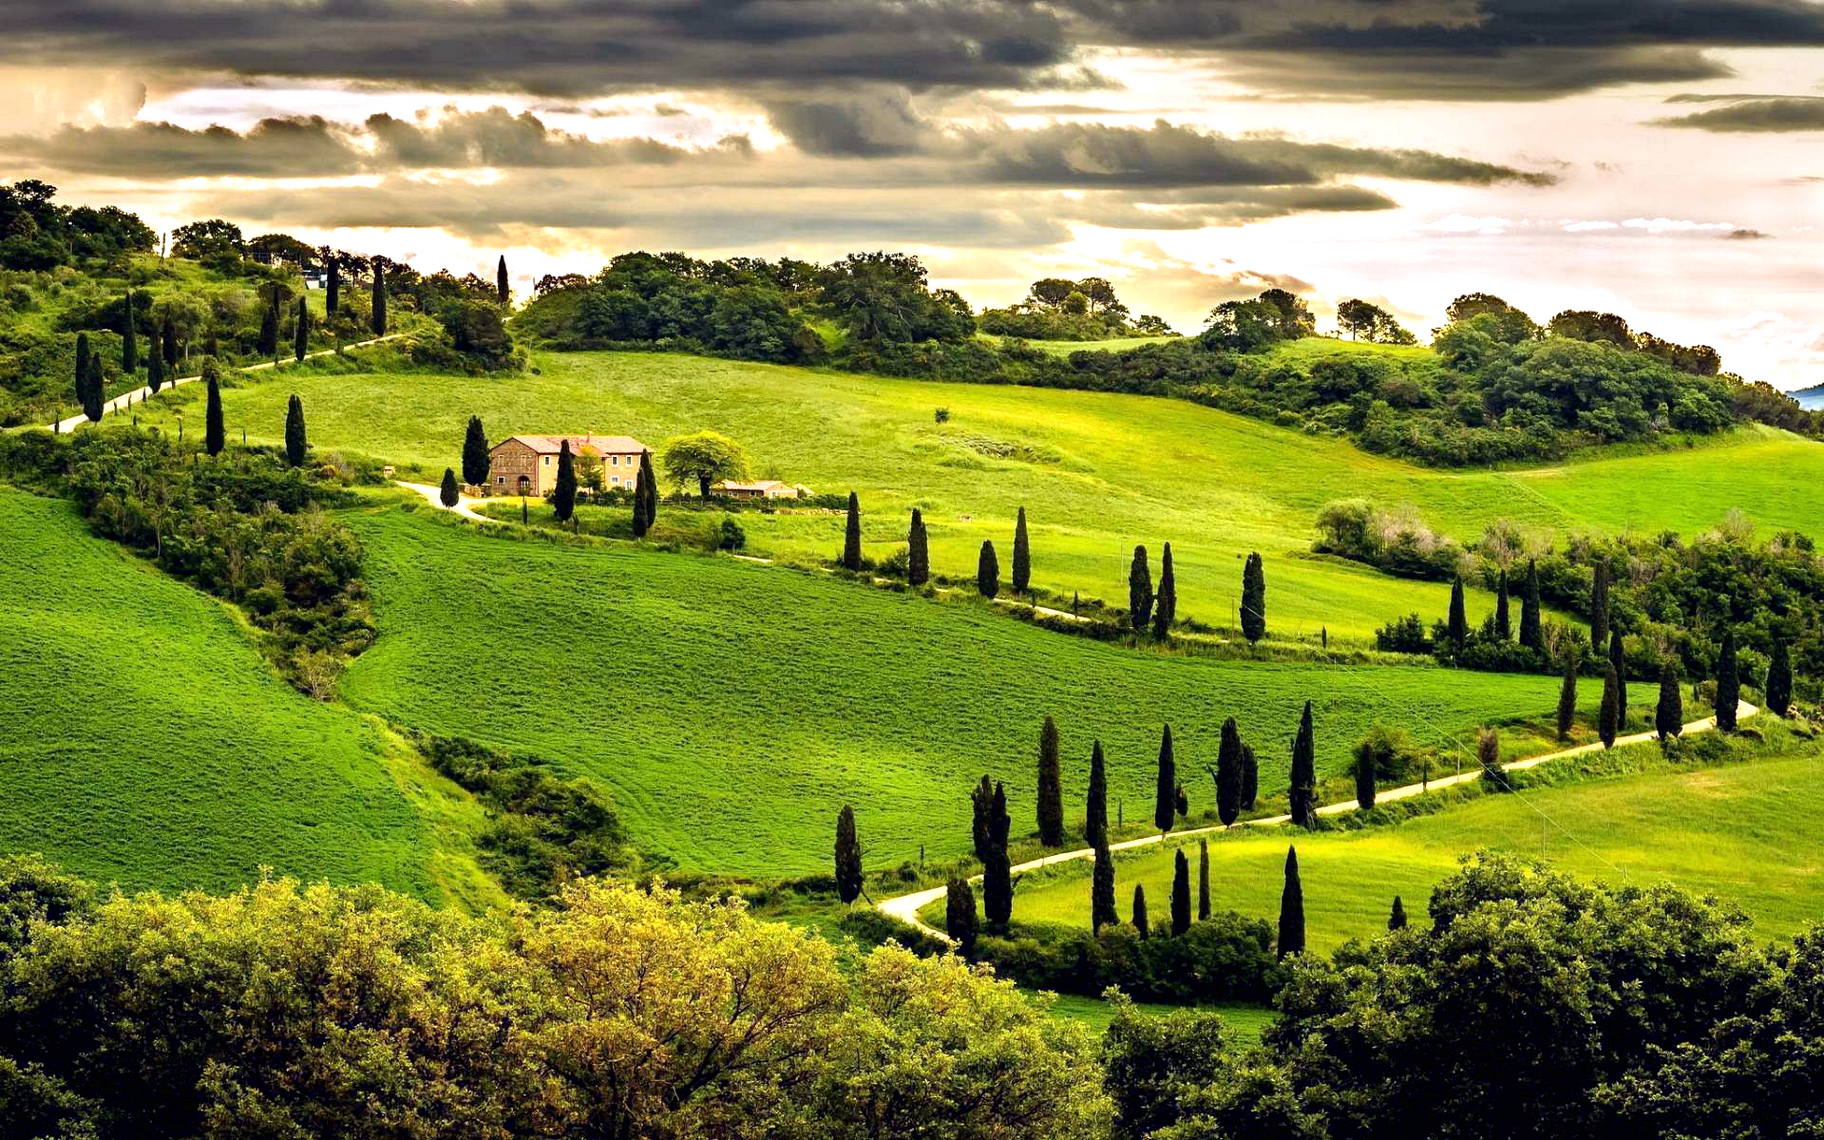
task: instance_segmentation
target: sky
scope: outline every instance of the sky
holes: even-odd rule
[[[522,294],[542,273],[591,272],[629,248],[830,260],[855,249],[909,250],[978,306],[1014,303],[1039,276],[1107,277],[1129,306],[1195,333],[1215,304],[1279,285],[1304,294],[1327,327],[1337,302],[1357,296],[1386,306],[1424,339],[1460,293],[1494,292],[1543,320],[1563,309],[1604,309],[1668,340],[1716,346],[1730,370],[1792,390],[1824,382],[1824,2],[1785,0],[1054,0],[5,0],[0,18],[0,178],[44,178],[69,202],[123,205],[161,230],[206,216],[433,268],[488,274],[503,253]]]

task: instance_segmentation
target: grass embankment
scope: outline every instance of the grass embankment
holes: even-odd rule
[[[630,546],[495,538],[425,512],[387,506],[349,516],[366,546],[380,640],[350,668],[342,689],[346,701],[403,724],[536,755],[608,785],[637,842],[693,868],[764,875],[825,871],[835,813],[844,802],[857,807],[869,867],[958,854],[968,848],[968,790],[983,772],[1006,781],[1020,831],[1031,826],[1034,753],[1041,718],[1055,715],[1064,736],[1067,796],[1080,803],[1091,738],[1102,738],[1110,756],[1111,798],[1135,818],[1150,813],[1160,724],[1170,721],[1177,736],[1180,774],[1198,811],[1211,802],[1207,772],[1222,719],[1234,714],[1260,754],[1263,796],[1285,785],[1288,741],[1304,699],[1316,700],[1320,773],[1341,772],[1350,747],[1374,720],[1404,720],[1424,744],[1461,740],[1477,722],[1548,715],[1556,700],[1556,678],[1467,673],[1426,667],[1360,668],[1167,656],[1053,634],[964,601],[944,603],[735,559],[644,551]]]
[[[497,893],[461,851],[456,834],[479,824],[479,812],[454,788],[422,768],[408,748],[365,717],[305,699],[271,673],[227,608],[88,533],[69,505],[0,487],[0,765],[7,791],[0,799],[0,851],[38,851],[79,874],[132,887],[227,889],[257,878],[263,866],[279,874],[344,883],[376,881],[423,898],[472,904]]]

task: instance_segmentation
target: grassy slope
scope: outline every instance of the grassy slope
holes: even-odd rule
[[[225,888],[257,877],[260,869],[339,882],[378,881],[426,898],[467,898],[474,887],[456,861],[433,853],[435,834],[449,808],[438,780],[414,777],[385,734],[356,714],[311,702],[272,676],[223,606],[90,535],[66,504],[0,488],[0,763],[7,791],[0,799],[0,850],[41,852],[78,872],[130,886]]]
[[[1182,613],[1227,625],[1246,552],[1258,548],[1267,558],[1270,624],[1277,634],[1366,635],[1390,618],[1411,611],[1441,616],[1447,600],[1442,586],[1393,580],[1351,564],[1308,556],[1314,514],[1323,503],[1349,495],[1415,505],[1433,525],[1468,538],[1496,517],[1553,530],[1701,530],[1737,506],[1765,525],[1824,531],[1824,503],[1809,491],[1824,477],[1824,447],[1777,433],[1751,430],[1711,447],[1518,471],[1430,471],[1366,454],[1341,441],[1318,439],[1179,401],[1102,394],[910,381],[659,354],[543,354],[539,374],[515,378],[299,375],[226,393],[230,430],[244,423],[255,441],[280,438],[286,395],[300,392],[316,445],[362,451],[439,473],[455,460],[468,414],[479,413],[495,438],[517,431],[627,431],[655,445],[671,434],[702,427],[722,429],[745,443],[759,470],[826,490],[860,490],[869,552],[883,557],[903,541],[905,512],[915,504],[927,512],[937,570],[967,577],[983,538],[995,539],[1007,566],[1012,513],[1027,505],[1033,534],[1035,583],[1088,597],[1124,598],[1127,556],[1135,543],[1173,542]],[[800,558],[827,557],[840,548],[840,518],[785,515],[744,519],[754,549]],[[980,452],[994,443],[1028,448],[1025,458],[993,458]],[[952,412],[948,425],[932,422],[939,405]],[[1299,343],[1348,351],[1340,341]],[[1493,603],[1472,598],[1472,616]]]
[[[854,802],[873,867],[915,857],[922,842],[936,858],[967,847],[967,789],[983,771],[1007,780],[1019,828],[1031,827],[1031,763],[1040,718],[1054,714],[1064,732],[1068,796],[1080,799],[1090,737],[1102,737],[1110,751],[1113,792],[1134,818],[1149,811],[1159,724],[1171,720],[1179,739],[1181,776],[1199,809],[1209,802],[1207,774],[1220,721],[1235,714],[1261,754],[1263,791],[1284,786],[1287,739],[1304,698],[1317,700],[1320,771],[1339,771],[1348,747],[1374,718],[1406,719],[1420,736],[1459,732],[1482,718],[1544,714],[1554,704],[1557,680],[1415,668],[1349,668],[1163,657],[1049,633],[967,603],[943,604],[795,571],[719,558],[485,538],[470,530],[397,507],[350,516],[366,543],[381,638],[350,670],[342,690],[350,703],[404,723],[534,752],[604,781],[641,842],[701,869],[794,873],[824,869],[833,817],[842,802]]]
[[[1287,844],[1296,841],[1311,945],[1321,950],[1384,930],[1391,897],[1400,893],[1413,920],[1422,921],[1432,884],[1452,870],[1460,853],[1483,847],[1547,860],[1573,873],[1619,884],[1643,885],[1664,881],[1739,902],[1769,935],[1789,936],[1818,918],[1819,887],[1814,870],[1824,858],[1824,831],[1793,824],[1824,811],[1816,753],[1717,768],[1652,773],[1531,790],[1516,796],[1487,797],[1390,828],[1297,836],[1280,829],[1267,833],[1239,831],[1210,843],[1215,904],[1274,920],[1278,910]],[[1078,872],[1029,882],[1017,893],[1016,916],[1026,919],[1087,923],[1088,877]],[[1117,896],[1125,901],[1138,881],[1158,909],[1170,896],[1172,853],[1149,850],[1117,864]]]

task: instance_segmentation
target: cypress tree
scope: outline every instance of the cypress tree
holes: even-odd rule
[[[294,355],[297,362],[302,362],[308,353],[311,319],[305,296],[299,296],[294,328]]]
[[[268,298],[268,303],[262,317],[262,321],[256,344],[256,350],[262,358],[273,359],[277,357],[280,328],[280,319],[275,286]]]
[[[1190,929],[1192,918],[1189,864],[1182,849],[1175,852],[1173,883],[1171,893],[1171,933],[1175,936],[1183,935]]]
[[[993,599],[998,595],[1000,588],[998,560],[992,542],[984,539],[979,553],[976,580],[978,591],[985,598]]]
[[[1198,906],[1197,915],[1199,922],[1211,918],[1212,909],[1210,879],[1210,866],[1207,840],[1199,839]]]
[[[1662,665],[1658,701],[1655,714],[1655,728],[1662,743],[1678,736],[1682,733],[1683,706],[1682,701],[1682,684],[1677,667],[1673,662],[1668,661]]]
[[[1388,931],[1397,931],[1406,928],[1408,924],[1408,920],[1401,897],[1397,895],[1394,898],[1388,924]]]
[[[962,878],[952,878],[946,888],[945,931],[955,942],[965,957],[973,956],[977,934],[977,913],[974,895],[969,883]]]
[[[1161,560],[1161,570],[1153,617],[1153,633],[1156,639],[1164,640],[1169,634],[1170,628],[1175,618],[1176,601],[1175,582],[1171,545],[1168,541],[1163,546]]]
[[[1037,784],[1037,823],[1040,842],[1043,846],[1053,848],[1062,847],[1064,843],[1064,821],[1062,800],[1059,732],[1052,717],[1046,715],[1040,731]]]
[[[1266,586],[1264,578],[1264,565],[1259,554],[1255,552],[1249,554],[1244,567],[1240,619],[1244,635],[1252,644],[1264,637],[1266,630]]]
[[[487,483],[491,465],[488,442],[482,422],[478,416],[471,415],[467,423],[461,461],[463,482],[472,486],[482,486]]]
[[[1302,954],[1306,946],[1303,897],[1295,847],[1289,847],[1285,867],[1278,930],[1278,956],[1282,958],[1290,954]]]
[[[1566,654],[1565,667],[1557,708],[1556,726],[1558,739],[1563,742],[1569,740],[1574,722],[1577,702],[1578,666],[1575,651]]]
[[[308,455],[308,445],[305,421],[301,401],[297,394],[292,394],[288,401],[284,432],[286,458],[288,465],[294,468],[302,467]]]
[[[928,534],[919,508],[913,508],[908,534],[908,584],[915,586],[924,585],[929,579]]]
[[[103,363],[99,353],[91,353],[88,359],[88,378],[86,386],[86,396],[83,410],[86,418],[93,422],[99,422],[104,414],[106,397],[105,392],[106,383]]]
[[[387,327],[387,296],[384,275],[384,263],[377,259],[373,263],[373,275],[372,306],[370,318],[370,328],[376,337],[385,335]]]
[[[1299,826],[1310,827],[1315,825],[1316,819],[1315,807],[1316,783],[1314,760],[1314,733],[1312,703],[1306,701],[1293,745],[1290,775],[1290,808],[1291,822]]]
[[[656,477],[650,452],[643,450],[636,479],[633,518],[633,530],[636,537],[644,537],[650,530],[656,520],[658,497]]]
[[[1357,750],[1353,766],[1356,794],[1360,810],[1367,811],[1374,807],[1376,795],[1376,766],[1372,748],[1364,747]]]
[[[1541,620],[1541,595],[1536,560],[1529,560],[1523,594],[1519,638],[1521,645],[1542,654],[1546,649]]]
[[[849,571],[859,571],[862,567],[862,541],[860,508],[857,494],[852,490],[848,497],[844,545],[840,565]]]
[[[1792,679],[1789,650],[1785,641],[1776,637],[1773,642],[1771,657],[1764,690],[1764,699],[1768,709],[1780,717],[1786,717],[1791,708]]]
[[[1502,570],[1498,575],[1496,608],[1494,618],[1494,633],[1496,638],[1504,643],[1512,639],[1512,632],[1510,610],[1510,598],[1506,571]]]
[[[327,315],[333,317],[339,310],[340,275],[339,259],[332,256],[327,258],[326,273],[327,273],[325,306]]]
[[[131,374],[138,369],[138,344],[133,292],[130,286],[125,296],[125,319],[122,338],[121,367],[123,373]]]
[[[1498,791],[1511,791],[1512,787],[1508,775],[1501,767],[1498,733],[1493,729],[1483,729],[1478,738],[1478,761],[1481,771],[1481,780],[1492,789]]]
[[[1621,631],[1612,628],[1609,649],[1609,660],[1615,671],[1617,678],[1617,723],[1618,731],[1624,730],[1627,722],[1628,700],[1627,692],[1625,651]]]
[[[504,254],[499,257],[497,268],[497,299],[499,304],[505,307],[508,303],[510,294],[508,270]]]
[[[1464,585],[1460,576],[1453,580],[1449,605],[1447,624],[1447,636],[1454,649],[1460,650],[1464,645],[1468,632]]]
[[[986,864],[991,855],[991,830],[990,821],[993,809],[993,795],[994,785],[985,773],[971,793],[972,809],[972,851],[978,862]]]
[[[1620,719],[1619,690],[1620,682],[1612,663],[1605,663],[1604,686],[1598,721],[1599,734],[1605,749],[1612,748],[1619,733]]]
[[[1018,507],[1013,541],[1011,575],[1011,587],[1016,596],[1030,593],[1030,558],[1029,539],[1025,507]]]
[[[1217,808],[1219,821],[1226,827],[1231,826],[1238,817],[1241,809],[1243,788],[1243,774],[1242,745],[1236,720],[1229,716],[1222,725],[1215,777]]]
[[[1088,784],[1084,833],[1085,841],[1092,847],[1103,847],[1107,841],[1107,789],[1104,752],[1098,739],[1093,743]]]
[[[1596,652],[1603,653],[1609,636],[1610,614],[1609,592],[1610,588],[1610,570],[1606,558],[1599,558],[1594,567],[1590,606],[1591,634],[1592,645]]]
[[[212,456],[219,455],[225,446],[225,423],[219,383],[218,368],[213,357],[204,361],[202,370],[206,386],[205,451]]]
[[[850,805],[845,804],[838,813],[834,849],[834,871],[839,898],[846,904],[851,904],[862,893],[863,883],[862,853],[858,838],[854,813]]]
[[[1241,811],[1252,811],[1257,807],[1258,785],[1258,764],[1254,751],[1251,746],[1243,742],[1241,749],[1242,766]]]
[[[1130,565],[1129,586],[1129,611],[1131,628],[1137,633],[1144,632],[1149,622],[1154,598],[1145,545],[1136,545]]]
[[[75,344],[75,355],[73,375],[73,386],[75,398],[78,405],[86,410],[88,402],[87,392],[88,382],[88,364],[91,353],[89,338],[87,332],[78,332]]]
[[[454,508],[460,500],[460,490],[454,470],[447,467],[440,485],[440,501],[445,508]]]
[[[168,373],[174,377],[179,358],[177,337],[173,318],[167,314],[162,323],[161,338],[162,357]]]
[[[559,523],[572,521],[578,485],[575,473],[574,458],[567,439],[561,442],[552,500],[555,517]]]
[[[1724,634],[1718,659],[1715,701],[1716,728],[1726,732],[1733,732],[1737,725],[1737,715],[1740,698],[1740,687],[1735,640],[1732,629],[1727,629]]]
[[[1094,861],[1092,873],[1091,907],[1092,931],[1098,931],[1104,926],[1117,924],[1119,920],[1116,910],[1115,887],[1115,874],[1112,855],[1105,842],[1094,845]]]
[[[990,858],[984,862],[983,891],[983,905],[984,917],[989,925],[1002,930],[1010,923],[1012,907],[1011,867],[1008,851],[1010,824],[1003,787],[998,782],[995,786],[989,823]]]
[[[1136,884],[1132,898],[1132,924],[1143,940],[1150,936],[1150,924],[1146,900],[1143,885]]]
[[[146,365],[147,385],[154,392],[158,391],[164,384],[166,377],[166,369],[161,354],[155,351],[147,354]]]
[[[1176,815],[1177,786],[1173,740],[1169,724],[1163,726],[1157,768],[1154,823],[1163,835],[1171,829]]]

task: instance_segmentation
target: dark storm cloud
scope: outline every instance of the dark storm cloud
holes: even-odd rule
[[[767,110],[771,124],[807,154],[834,157],[881,157],[916,153],[929,143],[930,126],[913,110],[905,90],[892,89],[836,98],[791,98],[768,101]]]
[[[1795,132],[1824,130],[1824,97],[1793,96],[1749,98],[1688,115],[1653,120],[1655,125],[1699,129],[1715,132]],[[1698,100],[1680,99],[1674,101],[1691,102]]]

